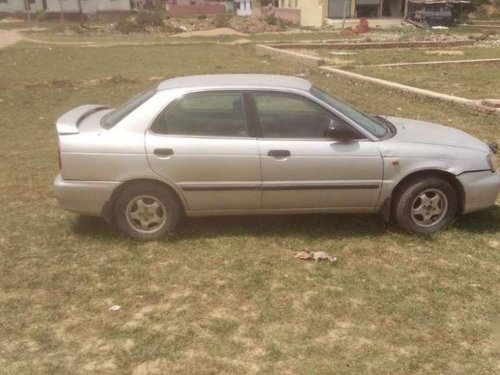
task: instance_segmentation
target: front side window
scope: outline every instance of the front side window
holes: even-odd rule
[[[311,94],[325,103],[329,105],[355,122],[373,135],[379,138],[383,138],[389,135],[390,131],[384,123],[376,118],[376,117],[365,113],[355,108],[332,97],[318,88],[313,87],[311,90]]]
[[[241,93],[237,92],[221,93],[213,92],[211,93],[203,93],[191,94],[174,101],[160,114],[153,124],[152,131],[159,134],[199,136],[240,137],[248,136],[248,129],[244,107],[244,101]]]
[[[271,93],[255,93],[254,97],[261,129],[264,137],[269,138],[292,138],[315,139],[325,139],[327,136],[327,132],[330,127],[351,127],[341,119],[336,117],[318,105],[307,99],[293,94]]]

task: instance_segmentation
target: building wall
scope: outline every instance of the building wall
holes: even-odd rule
[[[252,0],[240,0],[237,4],[237,15],[242,16],[251,16],[252,14]]]
[[[276,17],[284,19],[293,23],[294,24],[301,24],[301,10],[297,8],[277,8],[273,10]]]
[[[0,3],[0,12],[13,12],[11,13],[18,12],[25,12],[25,7],[24,0],[8,0],[4,3]],[[34,12],[38,11],[42,9],[42,0],[35,0],[34,2],[30,2],[30,12]]]
[[[131,10],[130,4],[130,0],[96,0],[97,6],[97,11],[127,11]],[[82,0],[82,5],[83,3],[84,2],[89,0]]]
[[[81,2],[82,8],[84,13],[95,13],[99,11],[127,11],[131,9],[129,0],[82,0]],[[69,13],[74,12],[79,12],[78,4],[78,0],[46,0],[48,12],[61,12],[61,4],[64,11]]]
[[[327,5],[327,0],[298,0],[298,6],[301,10],[301,25],[304,26],[321,27],[323,24],[323,7]]]
[[[226,6],[222,4],[198,4],[196,5],[169,5],[168,10],[169,14],[174,16],[183,15],[206,14],[226,14]]]
[[[282,11],[285,9],[300,9],[300,25],[304,26],[321,27],[323,23],[325,13],[325,9],[328,5],[328,0],[279,0],[279,7]]]

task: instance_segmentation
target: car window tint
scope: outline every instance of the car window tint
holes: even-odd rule
[[[207,93],[189,95],[178,100],[169,105],[159,116],[154,123],[152,130],[157,133],[176,135],[207,136],[235,137],[248,136],[248,130],[243,101],[242,93]]]
[[[329,113],[311,101],[296,95],[273,93],[255,93],[254,96],[260,124],[264,137],[273,138],[325,138],[327,130],[329,126],[349,126],[342,120]]]

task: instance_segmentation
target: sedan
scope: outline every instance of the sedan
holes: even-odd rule
[[[488,208],[495,204],[500,188],[500,178],[495,165],[496,144],[489,145],[460,130],[422,121],[368,114],[336,99],[305,80],[286,76],[248,74],[244,75],[210,75],[183,77],[164,81],[115,109],[100,105],[83,105],[64,114],[57,122],[60,173],[55,180],[55,195],[63,209],[87,215],[101,216],[129,236],[141,239],[156,239],[173,232],[182,216],[195,216],[327,213],[379,213],[387,221],[391,220],[410,233],[432,233],[453,222],[458,215]]]

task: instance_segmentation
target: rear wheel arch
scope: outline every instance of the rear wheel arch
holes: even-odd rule
[[[124,182],[115,188],[110,198],[103,208],[102,217],[109,223],[113,223],[114,219],[113,215],[115,203],[120,194],[124,191],[130,187],[134,185],[148,185],[152,184],[160,186],[168,191],[176,198],[177,202],[182,209],[182,214],[184,214],[186,210],[186,205],[180,194],[175,188],[168,184],[163,181],[158,180],[149,178],[141,178]]]
[[[465,200],[465,192],[463,186],[453,173],[441,170],[433,169],[429,169],[425,170],[422,170],[411,173],[399,181],[393,190],[390,200],[390,217],[393,218],[393,209],[397,200],[404,188],[413,182],[421,179],[433,177],[440,178],[448,182],[453,188],[457,194],[458,202],[457,211],[459,215],[463,211]]]

